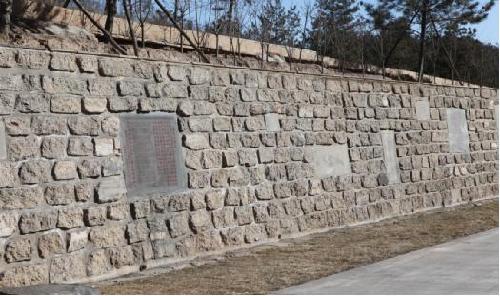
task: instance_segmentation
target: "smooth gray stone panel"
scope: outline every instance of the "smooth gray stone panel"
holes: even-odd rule
[[[313,156],[313,165],[315,172],[316,176],[320,178],[324,178],[332,176],[338,176],[342,175],[351,174],[351,169],[350,160],[346,143],[342,145],[336,144],[328,146],[317,146],[310,148]]]
[[[417,101],[415,106],[416,108],[416,116],[417,120],[430,120],[430,110],[429,99],[427,98],[422,98]]]
[[[265,113],[265,118],[266,130],[269,132],[280,131],[280,125],[279,118],[280,120],[280,115],[276,113],[267,113],[266,115]]]
[[[469,153],[469,139],[468,128],[466,119],[465,110],[461,109],[452,108],[448,108],[447,111],[448,136],[449,144],[449,148],[451,153]]]
[[[0,120],[0,160],[4,160],[7,159],[7,139],[4,121],[2,120]]]
[[[396,152],[396,148],[394,135],[394,131],[390,130],[382,130],[381,133],[382,141],[384,152],[384,162],[386,169],[387,175],[389,180],[389,184],[396,184],[400,183],[400,178],[399,163]]]

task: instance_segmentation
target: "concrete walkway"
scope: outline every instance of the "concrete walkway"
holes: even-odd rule
[[[363,267],[356,268],[321,279],[275,292],[279,294],[499,294],[499,253],[498,228],[432,247],[423,249]]]

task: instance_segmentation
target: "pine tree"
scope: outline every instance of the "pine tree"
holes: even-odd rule
[[[312,48],[319,52],[321,56],[330,56],[340,60],[340,66],[343,70],[347,61],[352,61],[357,59],[357,54],[353,51],[354,47],[352,41],[357,39],[354,32],[357,25],[357,13],[359,10],[359,3],[355,0],[316,0],[315,8],[316,12],[312,22],[312,30],[310,40]]]
[[[10,31],[10,27],[12,8],[12,0],[0,0],[0,34],[8,35]]]
[[[426,52],[426,42],[431,34],[436,34],[438,38],[441,38],[441,34],[451,32],[470,24],[479,23],[487,17],[489,10],[493,7],[495,0],[490,0],[481,7],[479,1],[473,0],[380,0],[380,6],[399,15],[414,16],[409,19],[408,26],[417,26],[419,29],[418,63],[419,81],[421,81],[424,68],[424,61]]]
[[[294,6],[288,9],[282,4],[281,0],[267,0],[262,8],[262,10],[255,20],[251,23],[250,28],[245,34],[248,37],[258,40],[263,40],[263,42],[286,45],[296,42],[300,27],[300,17],[296,7]]]

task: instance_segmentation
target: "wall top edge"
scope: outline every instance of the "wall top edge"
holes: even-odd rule
[[[330,79],[339,80],[343,79],[364,82],[375,82],[393,84],[397,84],[420,85],[430,87],[458,88],[461,89],[488,89],[498,91],[498,89],[485,86],[469,85],[471,86],[437,84],[427,83],[422,83],[411,81],[387,79],[382,79],[344,75],[338,75],[314,73],[298,71],[275,70],[269,69],[264,69],[248,67],[241,67],[229,65],[221,65],[199,62],[190,62],[171,60],[169,59],[161,60],[145,57],[139,57],[128,55],[95,52],[52,49],[35,48],[22,46],[16,46],[9,44],[0,43],[0,48],[37,51],[51,53],[63,53],[84,55],[91,56],[128,59],[129,60],[136,60],[152,62],[158,62],[170,64],[186,65],[199,66],[213,68],[224,69],[245,70],[274,73],[293,74],[305,75]]]

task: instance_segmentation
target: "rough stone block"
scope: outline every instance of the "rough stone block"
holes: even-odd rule
[[[351,173],[351,169],[350,160],[346,144],[340,145],[334,144],[329,146],[317,146],[309,148],[310,152],[313,156],[313,160],[312,164],[317,177],[323,178],[331,176],[337,176],[349,174]]]
[[[24,261],[28,261],[31,260],[32,254],[32,237],[22,237],[10,241],[6,246],[5,251],[5,260],[9,263]]]
[[[0,212],[0,237],[8,237],[10,236],[17,231],[19,218],[19,214],[13,211],[2,211],[4,212]]]
[[[76,281],[85,277],[86,275],[86,269],[85,254],[81,253],[76,253],[70,254],[64,256],[56,257],[51,261],[50,270],[50,277],[51,283],[62,283],[72,281]]]
[[[99,114],[105,112],[107,108],[107,99],[104,97],[85,97],[83,100],[83,111],[90,114]]]
[[[124,247],[114,248],[110,250],[110,261],[112,266],[116,268],[120,268],[126,266],[133,265],[135,261],[135,257],[131,246],[122,246]]]
[[[19,174],[22,184],[33,184],[44,183],[50,181],[51,177],[51,166],[50,162],[46,160],[41,159],[39,160],[30,160],[22,164]]]
[[[197,150],[205,149],[210,147],[208,139],[205,135],[201,134],[189,134],[184,136],[183,140],[184,144],[184,146],[190,149]]]
[[[211,219],[210,215],[206,210],[202,209],[191,213],[189,220],[189,222],[194,233],[200,233],[208,230],[211,226]]]
[[[41,211],[26,213],[21,215],[19,226],[22,234],[38,232],[48,230],[55,228],[57,221],[57,212],[52,210],[48,211]]]
[[[55,137],[45,137],[42,142],[41,148],[41,152],[43,157],[51,159],[60,158],[64,157],[66,154],[66,149],[67,141],[65,137],[57,137],[53,136]]]
[[[95,136],[99,135],[101,129],[101,125],[98,119],[93,117],[88,117],[77,116],[71,117],[68,121],[68,125],[70,132],[74,135],[80,135]]]
[[[145,220],[140,220],[135,222],[127,224],[127,228],[126,233],[129,243],[133,243],[140,242],[146,240],[149,236],[149,229],[147,224]]]
[[[18,180],[16,166],[11,163],[4,162],[0,162],[0,188],[13,187],[17,184]]]
[[[110,224],[105,226],[95,227],[90,230],[89,237],[90,242],[94,244],[97,247],[101,248],[116,247],[126,245],[125,234],[125,230],[123,226],[118,224]]]
[[[63,229],[68,229],[80,227],[84,225],[83,218],[83,210],[80,208],[63,208],[65,209],[60,209],[58,213],[58,218],[57,227]]]
[[[65,253],[66,248],[65,245],[65,240],[63,234],[60,230],[55,230],[44,234],[39,237],[38,242],[38,252],[41,258],[46,258],[50,257],[56,254],[60,254]]]
[[[77,251],[83,249],[87,245],[89,232],[87,229],[79,229],[72,231],[68,232],[67,237],[67,248],[68,252],[72,252]]]
[[[48,204],[53,205],[66,205],[71,203],[75,201],[75,195],[74,186],[71,184],[52,184],[47,186],[45,190],[45,197]]]
[[[33,285],[47,284],[49,281],[49,268],[47,264],[41,263],[42,264],[24,265],[18,266],[8,270],[4,273],[2,279],[0,279],[0,283],[8,287],[13,287]]]
[[[87,263],[87,274],[90,276],[100,275],[105,273],[112,269],[111,265],[109,255],[107,250],[101,249],[97,249],[99,250],[92,251],[89,255]]]
[[[54,166],[53,171],[54,178],[57,180],[71,180],[77,178],[78,178],[77,170],[76,165],[73,161],[57,161]]]
[[[51,98],[51,112],[55,113],[59,113],[76,114],[80,112],[81,112],[81,97],[77,96],[65,95],[56,95]]]
[[[5,118],[4,132],[3,136],[5,136],[5,132],[10,135],[16,136],[27,135],[31,133],[31,118],[28,116],[11,116]],[[0,121],[0,125],[2,124]]]
[[[189,227],[188,216],[185,214],[179,214],[174,216],[173,216],[169,219],[168,220],[168,229],[169,227],[171,237],[174,238],[187,234],[190,232]]]
[[[69,140],[68,150],[68,154],[72,156],[88,156],[93,154],[94,150],[94,146],[92,142],[92,138],[90,137],[70,137]]]
[[[94,138],[94,145],[95,155],[98,156],[107,156],[113,154],[114,150],[114,143],[112,138]]]
[[[65,135],[67,130],[66,124],[66,120],[64,117],[52,116],[36,116],[32,118],[32,122],[31,127],[34,133],[38,135],[49,135],[53,134],[58,135]]]
[[[119,200],[127,193],[124,180],[122,176],[113,176],[115,177],[110,177],[102,179],[97,189],[97,202],[102,203],[106,203]]]
[[[465,110],[461,109],[448,108],[447,113],[448,135],[449,151],[453,153],[469,153],[469,138],[468,127],[465,112]]]

